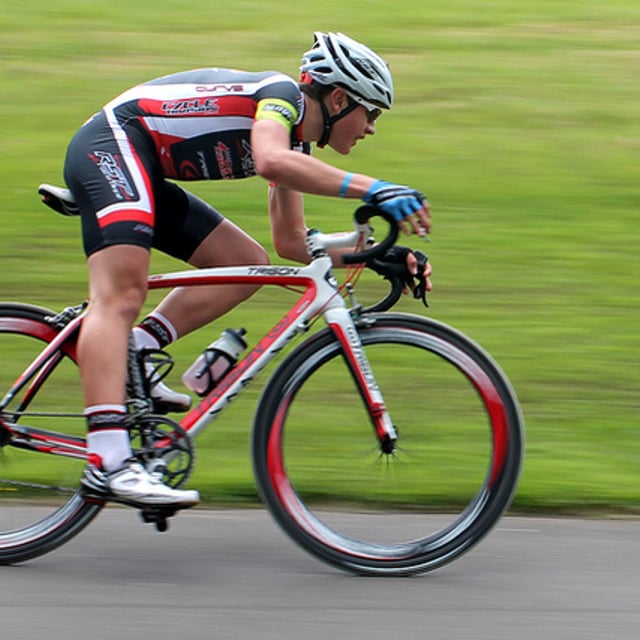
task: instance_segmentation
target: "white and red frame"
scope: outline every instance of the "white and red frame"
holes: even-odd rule
[[[332,260],[326,250],[363,246],[371,230],[368,225],[362,224],[353,233],[341,234],[312,233],[307,240],[310,255],[317,256],[307,266],[247,266],[201,269],[155,275],[150,276],[148,283],[150,290],[209,285],[266,285],[302,289],[302,294],[292,307],[238,363],[220,383],[182,418],[179,424],[190,437],[195,439],[217,416],[276,356],[297,335],[305,331],[313,319],[322,315],[341,343],[347,361],[367,407],[377,435],[381,442],[395,441],[397,436],[363,349],[354,321],[333,274]],[[15,320],[19,323],[31,323],[26,329],[49,343],[12,386],[0,404],[0,411],[23,390],[26,399],[39,388],[41,380],[63,354],[75,359],[76,340],[84,314],[72,320],[59,332],[52,327],[49,335],[43,325],[26,320]],[[4,426],[14,435],[14,444],[20,441],[22,446],[43,452],[77,458],[86,458],[85,439],[18,424],[4,422]]]

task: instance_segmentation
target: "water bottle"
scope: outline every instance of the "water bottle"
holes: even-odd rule
[[[239,355],[246,349],[247,344],[243,336],[247,333],[245,329],[234,330],[227,328],[216,341],[212,342],[183,375],[182,380],[184,385],[202,397],[210,392],[235,364]]]

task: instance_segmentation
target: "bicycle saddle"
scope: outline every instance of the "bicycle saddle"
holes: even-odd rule
[[[72,193],[69,189],[58,187],[44,183],[38,187],[38,192],[45,204],[57,212],[67,216],[76,216],[80,214],[74,197]]]

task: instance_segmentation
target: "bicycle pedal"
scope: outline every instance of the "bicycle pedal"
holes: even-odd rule
[[[149,524],[153,524],[158,532],[166,532],[169,525],[167,519],[175,515],[178,510],[177,508],[172,507],[170,508],[147,508],[141,509],[141,517],[144,523]]]

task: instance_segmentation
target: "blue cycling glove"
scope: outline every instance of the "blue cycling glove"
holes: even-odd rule
[[[421,209],[426,200],[424,194],[407,186],[398,185],[380,180],[376,180],[362,199],[366,203],[376,206],[393,216],[394,219],[399,222]]]

